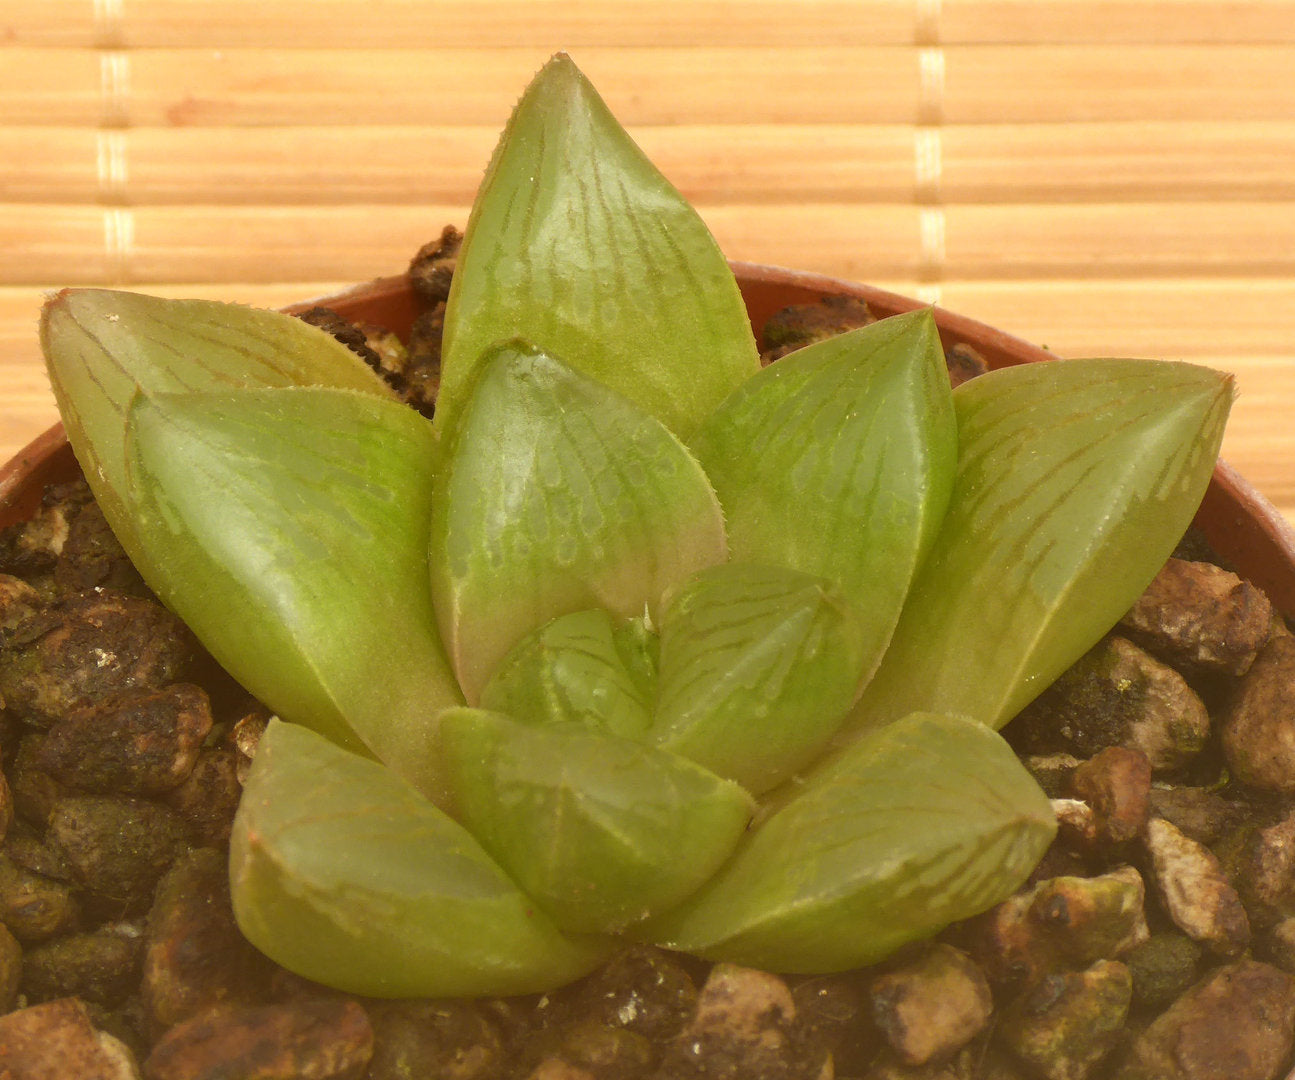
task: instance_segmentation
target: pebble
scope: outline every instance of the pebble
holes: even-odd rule
[[[84,1005],[74,998],[64,998],[0,1016],[0,1077],[22,1080],[141,1080],[133,1057],[121,1042],[95,1028]]]
[[[1255,808],[1245,801],[1224,797],[1211,789],[1186,785],[1169,787],[1154,785],[1150,794],[1150,806],[1152,815],[1168,821],[1192,839],[1206,846],[1212,846],[1252,818]]]
[[[700,991],[695,1012],[681,1033],[667,1046],[661,1071],[670,1077],[734,1076],[759,1076],[764,1080],[806,1080],[820,1076],[823,1062],[802,1060],[790,1035],[795,1016],[794,1000],[785,982],[773,974],[732,964],[716,964]]]
[[[178,813],[185,822],[195,843],[205,846],[219,845],[228,841],[242,789],[238,774],[241,756],[233,747],[217,746],[200,750],[192,770],[183,783],[161,795],[161,801]]]
[[[24,955],[22,988],[29,1001],[38,1002],[65,997],[77,997],[87,1002],[107,1006],[119,1005],[138,985],[138,965],[142,942],[140,928],[128,924],[121,926],[110,926],[89,932],[67,935],[29,948]]]
[[[1295,638],[1275,637],[1265,647],[1240,683],[1221,720],[1223,749],[1230,769],[1239,780],[1259,789],[1287,794],[1295,793]]]
[[[410,1000],[375,1003],[368,1010],[374,1033],[374,1049],[365,1080],[494,1080],[503,1071],[505,1051],[498,1031],[478,1006],[471,1002]]]
[[[1119,957],[1146,941],[1149,933],[1145,917],[1145,887],[1141,874],[1130,865],[1103,874],[1087,877],[1063,876],[1041,882],[1034,891],[1029,911],[1030,920],[1045,931],[1049,939],[1049,950],[1071,964],[1083,967],[1099,959]]]
[[[156,1045],[144,1064],[144,1080],[319,1080],[361,1080],[373,1052],[373,1031],[364,1009],[353,1000],[327,999],[239,1009],[200,1016],[170,1028]]]
[[[993,984],[1004,987],[1035,982],[1052,969],[1063,966],[1086,966],[1098,960],[1117,957],[1145,942],[1148,934],[1144,908],[1145,888],[1140,874],[1133,867],[1122,867],[1105,874],[1088,877],[1066,876],[1045,879],[1030,889],[1019,892],[965,925],[963,941]]]
[[[212,726],[212,714],[206,692],[191,684],[176,684],[162,689],[128,690],[106,695],[57,719],[49,728],[37,754],[36,763],[62,784],[85,792],[142,795],[157,795],[182,783],[192,770],[202,743]]]
[[[1121,626],[1136,636],[1141,644],[1168,662],[1200,670],[1235,675],[1245,674],[1269,635],[1272,607],[1264,593],[1233,573],[1212,564],[1171,558],[1121,621]]]
[[[862,1075],[870,1061],[874,1059],[881,1044],[880,1037],[870,1020],[870,1009],[864,980],[854,973],[813,977],[797,982],[792,991],[798,1025],[808,1047],[831,1055],[837,1073],[847,1076]]]
[[[0,924],[0,1014],[6,1013],[14,1006],[22,979],[23,957],[21,945],[8,929]]]
[[[237,927],[230,902],[227,861],[224,853],[213,848],[192,850],[181,857],[159,882],[148,917],[144,945],[142,992],[145,1008],[154,1030],[162,1030],[207,1011],[260,1004],[271,964],[244,939]]]
[[[1075,753],[1088,758],[1114,745],[1142,752],[1156,774],[1176,772],[1190,762],[1205,747],[1210,731],[1210,717],[1203,702],[1179,672],[1123,637],[1113,636],[1101,641],[1015,718],[1004,732],[1014,746],[1031,754]]]
[[[1216,969],[1154,1020],[1135,1042],[1128,1062],[1117,1075],[1118,1080],[1275,1080],[1295,1045],[1295,978],[1267,964],[1249,959]]]
[[[1170,1004],[1196,980],[1203,954],[1202,947],[1181,932],[1169,930],[1151,934],[1148,939],[1123,958],[1132,975],[1134,1003],[1149,1008],[1163,1008]]]
[[[1237,882],[1237,888],[1253,925],[1267,927],[1295,914],[1295,811],[1291,811],[1274,823],[1265,827],[1242,829],[1241,834],[1244,838],[1226,860],[1231,880]]]
[[[44,607],[44,602],[39,592],[20,578],[8,574],[0,573],[0,633],[14,630]]]
[[[1094,823],[1099,840],[1118,845],[1134,840],[1144,829],[1148,820],[1152,770],[1149,760],[1140,751],[1117,746],[1107,748],[1079,766],[1071,776],[1071,792],[1093,808]]]
[[[28,944],[44,940],[73,929],[79,920],[79,905],[69,884],[50,879],[19,866],[7,855],[0,853],[0,922],[20,941]]]
[[[873,981],[870,991],[872,1018],[898,1059],[909,1065],[924,1065],[931,1061],[947,1058],[984,1030],[992,1016],[993,1002],[990,988],[982,971],[967,954],[947,944],[937,943],[914,961],[888,971]]]
[[[1128,968],[1118,961],[1102,960],[1081,972],[1061,972],[1047,975],[1006,1005],[999,1018],[996,1033],[1001,1043],[1035,1075],[1043,1080],[1085,1080],[1116,1045],[1122,1030],[1131,1000],[1132,982]]]
[[[65,856],[79,885],[90,895],[124,911],[142,909],[150,903],[155,885],[170,865],[188,847],[187,832],[177,813],[162,805],[141,799],[86,795],[60,798],[51,812],[47,837]]]
[[[568,1016],[593,1018],[606,1025],[622,1027],[660,1043],[678,1034],[697,1007],[698,991],[692,978],[677,959],[660,950],[643,947],[625,950],[573,987],[554,996],[555,1007]]]
[[[1224,956],[1237,955],[1250,943],[1250,928],[1246,912],[1237,894],[1223,872],[1219,860],[1206,848],[1163,819],[1153,818],[1147,825],[1145,844],[1152,858],[1154,880],[1171,918],[1188,936]]]
[[[7,647],[0,651],[0,693],[18,716],[43,728],[75,708],[108,694],[134,688],[158,688],[177,681],[196,650],[192,636],[178,619],[155,601],[104,589],[80,596],[31,619],[7,637]]]

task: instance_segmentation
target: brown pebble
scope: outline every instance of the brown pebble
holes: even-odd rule
[[[46,606],[40,593],[28,583],[20,578],[0,572],[0,633],[14,630],[40,611]]]
[[[134,688],[157,688],[177,681],[195,652],[193,637],[179,620],[157,602],[110,590],[87,593],[27,622],[9,638],[7,649],[0,651],[0,691],[9,706],[23,718],[44,727],[76,707],[108,694]]]
[[[0,1015],[13,1008],[18,992],[22,976],[22,963],[23,957],[21,945],[8,929],[0,923]]]
[[[242,790],[238,777],[239,763],[245,760],[233,747],[218,746],[201,750],[189,775],[180,785],[163,794],[161,800],[183,818],[195,843],[202,845],[219,845],[228,841]]]
[[[63,785],[87,792],[138,795],[157,795],[178,785],[190,774],[201,746],[212,725],[210,703],[204,690],[191,684],[177,684],[158,690],[131,690],[109,694],[56,720],[49,728],[37,754],[37,763]]]
[[[658,1042],[667,1040],[680,1032],[696,1005],[699,993],[691,977],[675,957],[656,949],[640,947],[623,951],[568,990],[552,995],[556,1008],[568,1015],[594,1019],[606,1025],[622,1027]]]
[[[30,1001],[37,1002],[75,996],[89,1003],[111,1006],[121,1003],[138,985],[138,963],[142,942],[139,927],[124,925],[60,937],[29,948],[24,956],[22,989]]]
[[[1052,973],[1028,988],[1001,1011],[995,1036],[1041,1080],[1085,1080],[1115,1046],[1125,1021],[1133,990],[1128,968],[1116,961],[1102,960],[1081,972]]]
[[[870,992],[873,1020],[896,1055],[908,1065],[921,1065],[950,1056],[982,1031],[988,1023],[994,1008],[990,989],[983,973],[965,952],[939,942],[914,961],[889,971],[874,980]]]
[[[373,1031],[364,1009],[352,1000],[324,1000],[247,1008],[197,1017],[172,1027],[154,1047],[143,1068],[146,1080],[301,1080],[360,1080],[373,1053]]]
[[[1223,749],[1230,769],[1239,780],[1256,788],[1287,794],[1295,792],[1295,638],[1277,637],[1268,643],[1242,680],[1221,721]]]
[[[183,854],[159,882],[147,922],[143,967],[142,996],[151,1025],[159,1031],[208,1011],[262,1003],[262,989],[271,965],[239,933],[230,903],[227,861],[223,852],[208,847]]]
[[[1262,591],[1230,572],[1212,564],[1170,558],[1120,623],[1146,648],[1172,664],[1233,675],[1245,674],[1268,636],[1272,607]]]
[[[505,1052],[499,1033],[480,1007],[473,1002],[455,1001],[409,1000],[373,1003],[368,1009],[374,1033],[374,1051],[365,1080],[411,1080],[425,1077],[440,1080],[494,1080],[505,1068]]]
[[[1077,768],[1071,779],[1072,793],[1093,807],[1098,836],[1113,844],[1121,844],[1135,839],[1145,827],[1148,818],[1152,771],[1149,760],[1139,751],[1117,746],[1107,748]]]
[[[1246,912],[1236,892],[1226,877],[1219,861],[1208,849],[1194,841],[1163,819],[1151,818],[1146,831],[1145,842],[1152,859],[1154,880],[1171,918],[1189,937],[1204,944],[1217,954],[1231,956],[1238,954],[1250,943],[1250,927]]]
[[[700,992],[695,1013],[678,1037],[667,1045],[660,1068],[667,1076],[687,1078],[715,1075],[760,1076],[772,1080],[796,1080],[817,1074],[816,1063],[803,1060],[791,1038],[796,1005],[785,982],[773,974],[722,962],[713,968]],[[730,1072],[724,1074],[717,1063]]]
[[[16,815],[40,831],[46,828],[50,813],[57,801],[72,793],[39,766],[39,757],[45,736],[43,732],[29,731],[20,738],[18,749],[9,768],[9,781]]]
[[[51,813],[47,837],[65,856],[79,885],[92,896],[123,912],[144,908],[151,900],[155,885],[170,865],[188,846],[187,831],[178,815],[167,807],[142,799],[87,795],[66,797],[58,801]]]
[[[65,998],[0,1016],[0,1078],[19,1080],[140,1080],[132,1055],[118,1040],[96,1030],[84,1005],[74,998]]]
[[[1046,933],[1049,951],[1071,965],[1086,966],[1097,960],[1119,957],[1143,943],[1149,934],[1145,916],[1145,886],[1140,873],[1132,866],[1122,866],[1104,874],[1086,877],[1062,876],[1040,882],[1033,892],[1029,913],[1030,921]]]
[[[1295,978],[1265,963],[1246,960],[1215,969],[1160,1016],[1136,1040],[1126,1067],[1118,1074],[1119,1080],[1274,1080],[1295,1045]]]
[[[1211,720],[1203,702],[1179,672],[1124,637],[1112,636],[1097,644],[1017,716],[1004,732],[1017,748],[1032,754],[1050,754],[1063,751],[1090,757],[1111,746],[1122,746],[1144,753],[1156,774],[1171,773],[1189,764],[1208,742]]]
[[[452,277],[463,238],[462,233],[452,225],[446,225],[438,239],[424,244],[411,260],[408,270],[409,282],[417,296],[428,305],[444,302],[448,299]]]
[[[0,920],[20,942],[33,943],[70,931],[76,926],[79,916],[79,906],[71,887],[66,883],[47,878],[18,865],[7,855],[0,855]]]

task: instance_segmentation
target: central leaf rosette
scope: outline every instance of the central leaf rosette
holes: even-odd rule
[[[286,316],[94,291],[63,293],[46,308],[42,339],[71,440],[108,518],[154,591],[188,622],[214,656],[277,713],[258,749],[231,838],[231,893],[243,933],[286,968],[355,993],[396,996],[508,994],[549,989],[584,973],[627,939],[794,973],[858,967],[1000,901],[1022,884],[1056,830],[1049,803],[995,730],[1111,627],[1169,554],[1208,483],[1230,397],[1226,377],[1199,367],[1120,360],[1046,364],[988,374],[951,393],[933,313],[913,311],[811,346],[762,369],[734,278],[702,221],[638,150],[572,63],[559,56],[540,73],[510,120],[473,209],[446,313],[442,387],[431,422],[395,402],[377,377],[329,337]]]

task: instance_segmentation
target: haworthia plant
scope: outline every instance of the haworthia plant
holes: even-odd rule
[[[1231,394],[1227,376],[1201,368],[1126,360],[1054,363],[993,372],[950,393],[932,313],[893,317],[759,368],[735,281],[699,218],[637,150],[571,61],[558,56],[535,77],[504,133],[471,216],[446,318],[443,382],[432,422],[391,401],[379,380],[331,339],[283,315],[97,291],[61,293],[45,309],[42,341],[71,439],[110,521],[149,583],[224,665],[277,712],[253,763],[231,842],[231,885],[239,926],[269,956],[305,976],[357,993],[394,996],[508,994],[552,988],[588,970],[626,940],[791,972],[825,972],[868,962],[1003,899],[1023,882],[1055,831],[1048,803],[995,730],[1110,628],[1159,566],[1189,521],[1211,472]]]

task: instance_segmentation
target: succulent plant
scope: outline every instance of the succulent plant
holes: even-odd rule
[[[1227,376],[1189,365],[1127,360],[1046,363],[991,373],[951,391],[932,313],[902,314],[809,347],[762,369],[732,272],[698,216],[641,154],[573,63],[559,55],[537,75],[508,124],[474,205],[446,313],[442,385],[431,422],[395,401],[377,376],[323,331],[274,312],[97,290],[64,291],[46,306],[41,335],[68,434],[107,517],[146,580],[228,670],[276,713],[257,750],[230,843],[234,909],[246,937],[288,969],[352,992],[395,997],[544,991],[579,976],[628,939],[791,973],[858,967],[1005,898],[1028,876],[1056,829],[1049,803],[996,730],[1112,626],[1168,555],[1204,494],[1231,397]]]

